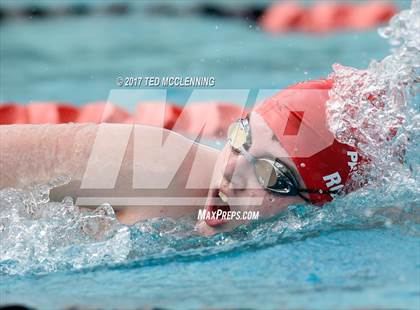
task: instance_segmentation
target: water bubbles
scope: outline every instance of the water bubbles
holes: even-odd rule
[[[103,204],[93,210],[82,210],[73,204],[73,199],[67,196],[60,202],[49,201],[37,204],[37,217],[26,214],[27,203],[34,203],[26,198],[36,196],[30,191],[11,189],[0,190],[0,244],[0,273],[10,275],[33,273],[37,274],[62,270],[72,270],[97,266],[146,261],[150,259],[162,258],[166,261],[178,257],[199,257],[232,250],[236,248],[269,245],[281,242],[297,240],[320,232],[348,227],[371,227],[378,224],[387,227],[416,218],[413,213],[414,204],[385,213],[380,208],[387,203],[387,198],[384,194],[385,188],[377,188],[359,193],[352,193],[345,197],[339,197],[332,203],[320,209],[307,205],[290,206],[285,213],[265,221],[251,222],[250,226],[244,226],[232,231],[210,237],[198,235],[196,229],[196,217],[188,216],[175,220],[167,218],[155,218],[139,222],[131,226],[122,225],[117,219],[111,205]],[[269,197],[270,203],[275,203],[278,197]],[[420,218],[419,211],[416,217]]]
[[[366,217],[372,217],[374,213],[371,209],[367,208],[364,213]]]
[[[102,240],[106,240],[109,233],[112,229],[114,224],[117,224],[117,220],[114,212],[112,208],[109,204],[103,204],[97,208],[91,213],[86,215],[83,220],[80,224],[81,230],[88,236],[93,239],[97,241]]]
[[[40,272],[51,272],[62,266],[68,266],[72,268],[78,268],[91,266],[103,263],[120,262],[127,257],[131,242],[128,228],[118,223],[111,205],[103,205],[92,211],[82,211],[74,205],[72,197],[66,197],[60,202],[51,202],[49,195],[51,189],[56,186],[68,183],[69,179],[65,177],[60,177],[48,183],[34,186],[27,190],[12,189],[8,188],[0,190],[0,257],[0,272],[8,274],[20,274],[33,271]]]
[[[74,202],[72,197],[67,196],[65,197],[64,197],[61,203],[65,206],[71,207],[72,205],[73,207]]]
[[[329,77],[334,80],[334,86],[330,93],[330,99],[327,105],[329,126],[339,141],[356,146],[362,156],[370,161],[368,166],[353,175],[357,179],[361,179],[360,174],[369,169],[369,174],[374,185],[391,186],[402,184],[402,180],[418,184],[418,180],[410,180],[412,174],[408,165],[403,163],[411,160],[411,168],[418,165],[418,161],[406,154],[410,152],[418,153],[418,146],[413,138],[419,135],[418,119],[419,115],[418,108],[413,97],[417,94],[418,86],[420,59],[420,40],[418,34],[420,27],[420,16],[419,1],[413,1],[412,9],[401,12],[392,18],[388,27],[379,30],[380,35],[388,39],[393,48],[392,53],[381,61],[372,61],[367,70],[359,70],[337,64],[333,66],[334,73]]]
[[[71,180],[71,178],[67,175],[61,175],[51,180],[47,185],[50,189],[61,186],[68,184]]]

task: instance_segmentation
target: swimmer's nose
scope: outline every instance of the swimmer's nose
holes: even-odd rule
[[[224,179],[229,183],[232,189],[237,190],[242,190],[246,189],[247,183],[246,172],[249,168],[249,163],[242,157],[232,152],[228,155],[228,160],[224,170],[223,175]]]

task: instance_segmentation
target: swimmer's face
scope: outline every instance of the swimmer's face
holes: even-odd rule
[[[305,201],[298,196],[280,196],[263,188],[258,181],[253,166],[243,155],[238,153],[233,150],[228,142],[220,154],[217,162],[213,179],[212,189],[210,191],[206,206],[206,211],[241,211],[241,216],[247,214],[245,211],[259,211],[259,219],[273,216],[285,210],[289,205],[301,203]],[[248,150],[249,154],[255,157],[262,157],[277,158],[291,168],[298,181],[302,187],[303,183],[294,164],[273,134],[272,130],[268,126],[261,116],[257,113],[251,112],[249,116],[249,123],[251,138],[251,144]],[[203,234],[210,234],[231,229],[241,224],[249,222],[249,220],[235,218],[229,219],[218,218],[205,221],[199,223],[198,228]]]

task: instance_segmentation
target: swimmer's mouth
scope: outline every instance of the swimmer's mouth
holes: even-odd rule
[[[205,221],[208,226],[215,227],[220,226],[228,221],[222,217],[221,212],[217,210],[226,211],[230,211],[230,207],[228,203],[228,199],[227,195],[218,189],[212,189],[209,196],[205,207],[206,213],[210,212],[210,217],[205,219]]]

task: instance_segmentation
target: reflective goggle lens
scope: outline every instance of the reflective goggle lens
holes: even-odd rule
[[[227,134],[230,145],[236,150],[238,150],[245,145],[245,144],[247,140],[247,134],[244,127],[243,126],[240,121],[238,121],[234,123],[228,128],[228,132]]]
[[[231,125],[228,129],[227,134],[228,140],[233,150],[243,155],[253,164],[256,176],[262,187],[280,194],[289,195],[296,192],[296,185],[291,176],[288,176],[287,172],[282,171],[283,167],[281,163],[278,163],[270,159],[262,158],[256,158],[246,152],[248,142],[250,144],[246,126],[243,122],[248,120],[239,120]],[[275,165],[281,165],[279,167]]]
[[[272,187],[276,185],[278,176],[277,175],[276,171],[273,165],[270,161],[262,159],[258,159],[254,164],[255,170],[258,180],[263,187]]]

